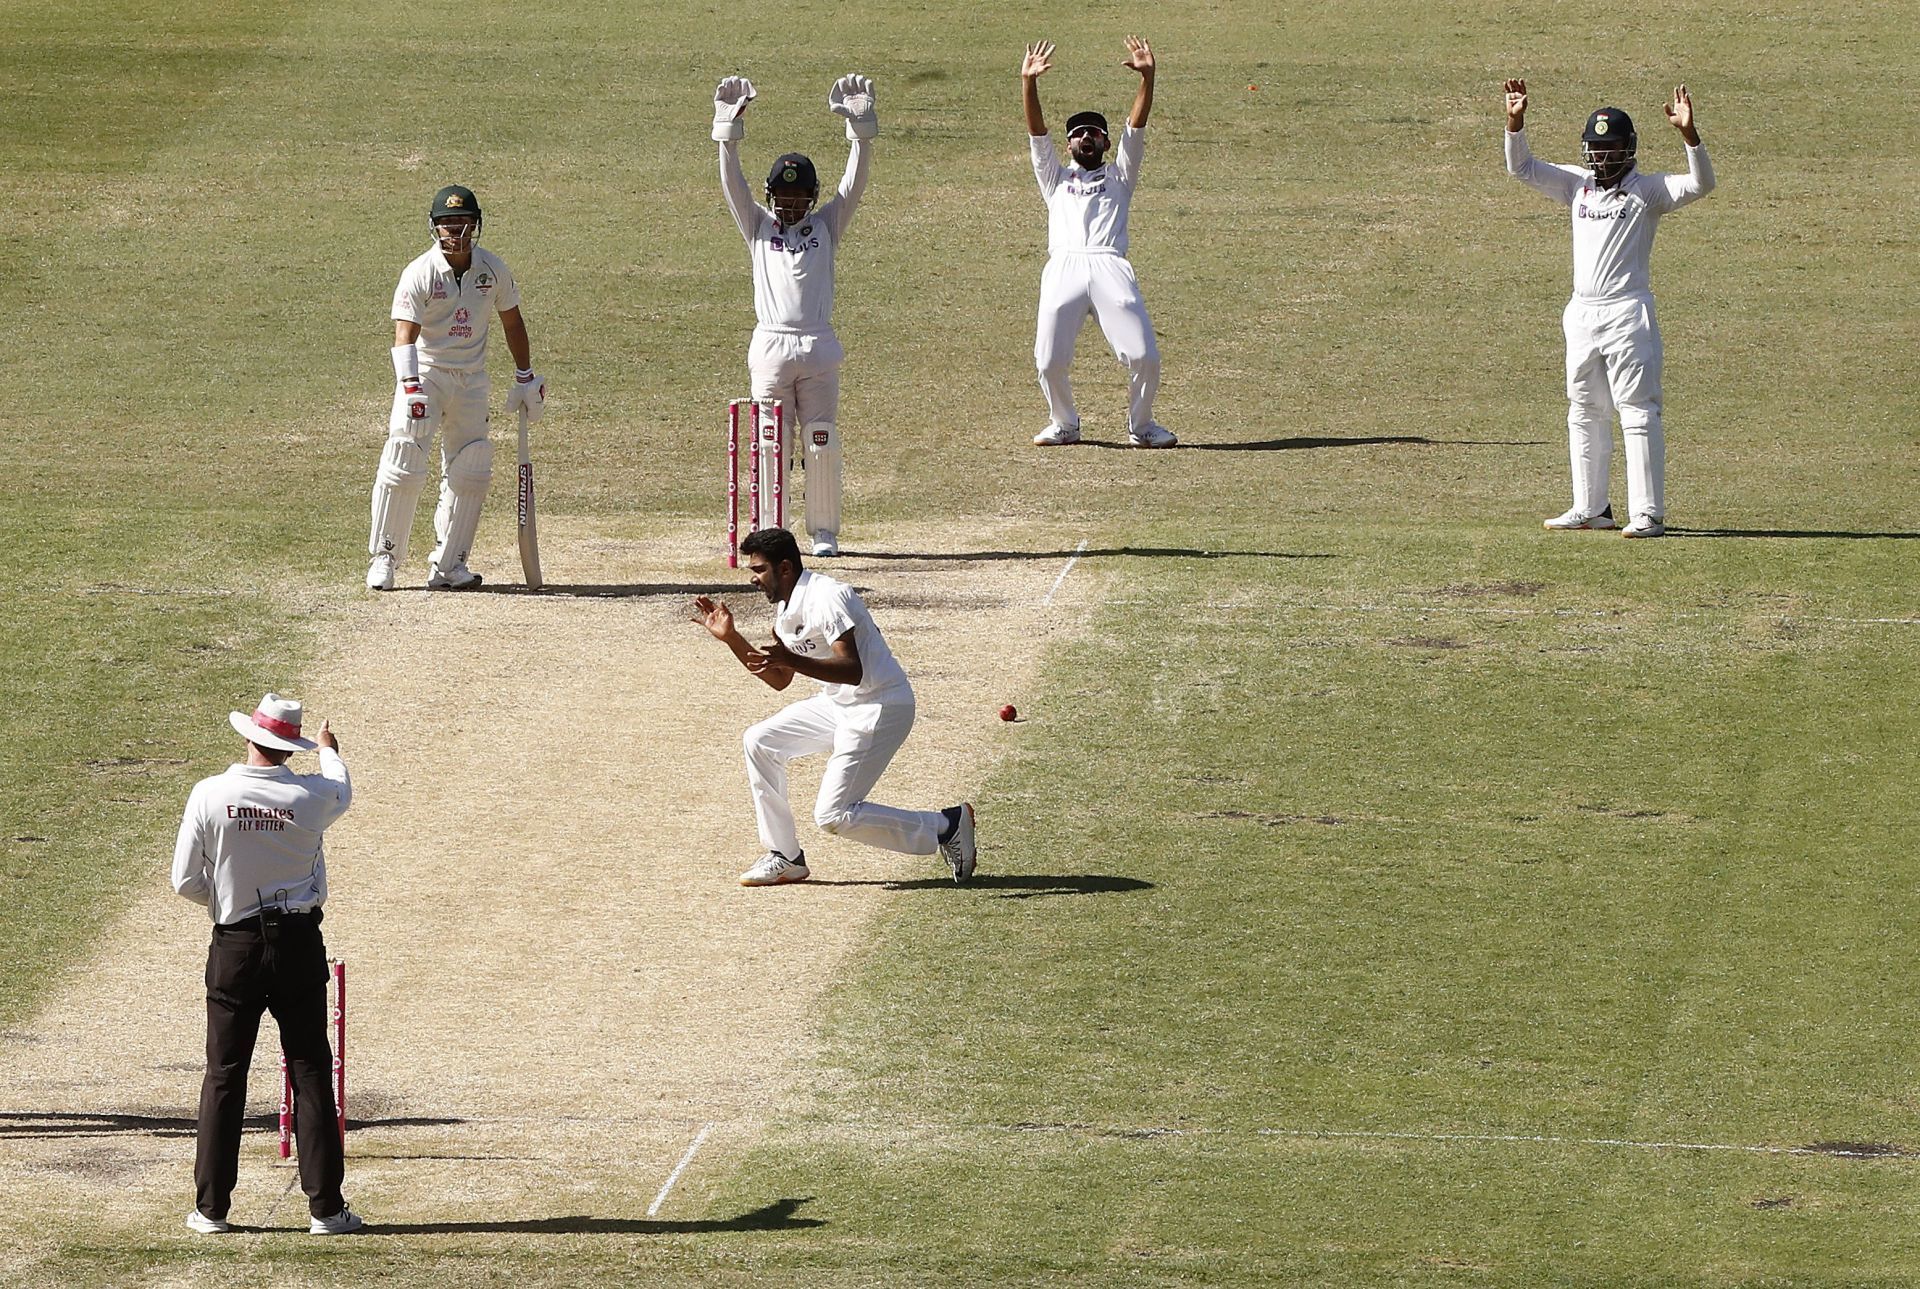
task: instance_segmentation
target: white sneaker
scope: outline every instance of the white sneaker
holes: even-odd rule
[[[310,1218],[309,1233],[315,1235],[340,1235],[360,1232],[366,1224],[363,1218],[344,1205],[338,1213],[330,1217],[314,1217]]]
[[[791,860],[779,851],[770,850],[750,868],[739,876],[739,883],[744,886],[766,886],[795,883],[806,880],[811,876],[803,853]]]
[[[382,553],[372,558],[366,577],[366,585],[369,590],[378,591],[389,591],[394,589],[396,582],[395,564],[392,554]]]
[[[839,548],[836,534],[824,530],[813,533],[812,538],[812,554],[817,557],[835,557],[839,555]]]
[[[203,1216],[197,1208],[186,1215],[185,1224],[189,1229],[202,1234],[217,1234],[228,1233],[231,1229],[229,1222],[223,1219],[214,1219]]]
[[[1044,430],[1034,436],[1032,442],[1037,446],[1060,446],[1076,444],[1081,441],[1081,430],[1077,427],[1065,427],[1050,423]]]
[[[482,576],[472,571],[463,563],[446,570],[435,569],[427,581],[428,590],[470,590],[479,588],[483,581]]]
[[[1575,507],[1560,515],[1543,521],[1543,528],[1564,531],[1589,529],[1598,530],[1611,529],[1616,526],[1609,503],[1602,511],[1594,515],[1584,515]]]
[[[1621,530],[1621,536],[1628,538],[1652,538],[1664,536],[1666,529],[1662,520],[1651,515],[1642,514],[1633,518],[1631,522]]]
[[[956,883],[963,883],[975,873],[977,857],[974,810],[970,803],[962,803],[958,808],[960,813],[957,826],[951,838],[939,844],[940,853],[950,866]]]
[[[1157,423],[1150,423],[1141,431],[1129,434],[1129,446],[1139,448],[1171,448],[1177,445],[1178,439],[1173,433]]]

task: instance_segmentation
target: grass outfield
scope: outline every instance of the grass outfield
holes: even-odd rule
[[[1182,14],[989,3],[942,15],[888,0],[731,32],[704,7],[580,4],[547,14],[464,6],[46,5],[7,4],[0,77],[21,124],[0,139],[0,327],[16,402],[0,465],[0,823],[0,1026],[18,1023],[88,951],[122,893],[162,878],[185,787],[228,751],[222,711],[299,680],[319,650],[307,615],[353,602],[388,391],[384,308],[439,183],[472,182],[489,214],[485,242],[514,266],[555,411],[539,430],[544,508],[635,535],[716,515],[720,409],[743,382],[748,274],[711,173],[707,95],[725,71],[753,74],[747,169],[793,145],[838,177],[845,146],[821,99],[834,74],[871,72],[883,122],[873,185],[839,267],[851,523],[1023,515],[1054,534],[1035,548],[1100,585],[1103,607],[1062,642],[1038,693],[981,695],[1024,709],[979,799],[987,859],[978,885],[909,902],[832,998],[817,1110],[689,1171],[657,1227],[626,1213],[579,1233],[433,1230],[382,1240],[100,1241],[86,1224],[31,1235],[66,1283],[247,1279],[269,1265],[308,1280],[809,1282],[1908,1283],[1920,1278],[1912,1158],[1594,1145],[1622,1141],[1791,1149],[1839,1141],[1917,1149],[1910,932],[1919,651],[1911,337],[1915,124],[1885,106],[1915,82],[1907,12],[1774,4],[1728,16],[1664,13],[1603,34],[1586,11],[1227,5]],[[1675,80],[1691,85],[1721,188],[1664,225],[1654,267],[1668,349],[1671,541],[1539,533],[1566,493],[1558,315],[1568,284],[1565,215],[1501,173],[1498,79],[1527,75],[1535,151],[1563,161],[1594,103],[1628,107],[1651,168],[1681,163],[1656,104]],[[1120,34],[1137,26],[1164,63],[1134,224],[1134,255],[1168,363],[1160,416],[1197,451],[1037,453],[1021,445],[1045,418],[1028,367],[1045,223],[1023,158],[1014,67],[1025,39],[1060,40],[1062,67],[1041,84],[1051,122],[1084,103],[1125,109]],[[1122,384],[1091,329],[1078,367],[1089,439],[1116,440]],[[503,470],[485,524],[511,513]]]

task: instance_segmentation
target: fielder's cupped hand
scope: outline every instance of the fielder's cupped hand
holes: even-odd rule
[[[756,96],[756,92],[749,79],[739,76],[729,76],[722,79],[715,91],[715,103],[712,136],[716,141],[736,141],[744,137],[744,126],[740,119],[747,107]]]
[[[850,74],[839,78],[830,89],[828,100],[830,111],[846,118],[849,139],[872,139],[877,133],[876,106],[872,80],[864,75]]]
[[[690,611],[690,620],[702,626],[717,639],[728,640],[734,633],[734,621],[730,610],[725,603],[706,596],[698,596],[693,600]]]
[[[1052,57],[1055,47],[1054,43],[1049,41],[1027,44],[1021,67],[1021,76],[1026,79],[1036,78],[1052,68]]]

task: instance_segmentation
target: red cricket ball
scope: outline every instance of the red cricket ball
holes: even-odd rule
[[[1018,713],[1016,707],[1010,703],[1002,706],[999,710],[999,716],[1002,721],[1010,722],[1016,720]]]

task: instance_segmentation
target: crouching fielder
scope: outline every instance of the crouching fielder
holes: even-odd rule
[[[1621,534],[1632,539],[1665,535],[1664,446],[1661,385],[1663,349],[1649,284],[1651,251],[1659,218],[1706,195],[1715,185],[1712,168],[1697,131],[1689,93],[1684,85],[1677,87],[1664,113],[1685,142],[1688,174],[1644,174],[1636,170],[1637,137],[1628,114],[1610,106],[1593,111],[1581,138],[1585,168],[1547,164],[1532,157],[1525,137],[1526,81],[1505,81],[1505,156],[1508,173],[1572,209],[1574,290],[1564,313],[1572,506],[1566,513],[1543,522],[1548,530],[1605,529],[1616,526],[1608,497],[1613,413],[1618,410],[1628,467],[1628,522]]]
[[[428,589],[477,589],[483,580],[466,565],[492,474],[492,445],[488,438],[489,382],[485,359],[490,315],[496,311],[516,367],[515,382],[505,403],[508,414],[525,407],[530,424],[544,415],[545,382],[532,371],[530,346],[514,278],[502,260],[476,245],[483,217],[472,190],[454,184],[437,192],[429,214],[433,245],[404,269],[393,298],[394,343],[391,354],[398,385],[373,493],[367,587],[377,591],[394,589],[396,571],[406,558],[413,518],[428,472],[427,449],[436,428],[440,430],[442,467],[439,504],[434,518],[438,542],[430,561]]]
[[[872,82],[866,76],[848,75],[836,80],[828,95],[829,110],[844,118],[852,150],[836,196],[816,208],[820,186],[813,162],[801,153],[786,153],[775,159],[765,184],[766,207],[755,203],[741,168],[738,149],[744,134],[743,115],[756,93],[750,81],[733,75],[716,88],[712,138],[719,143],[719,171],[726,204],[750,251],[756,324],[748,355],[752,394],[758,400],[778,399],[785,407],[791,431],[805,447],[805,522],[814,556],[836,556],[841,525],[842,452],[837,423],[842,346],[831,324],[835,259],[867,184],[877,123]]]
[[[787,762],[818,751],[831,753],[815,803],[814,821],[822,831],[876,847],[916,855],[942,854],[958,883],[973,875],[977,858],[973,807],[967,802],[939,811],[912,811],[876,804],[866,799],[911,730],[915,712],[914,692],[858,594],[849,586],[804,568],[796,541],[787,529],[769,528],[755,532],[741,544],[755,586],[775,605],[774,641],[760,648],[739,634],[728,606],[704,596],[694,599],[691,618],[728,647],[748,670],[775,690],[785,690],[798,674],[820,681],[820,691],[746,730],[744,741],[748,778],[765,855],[738,879],[748,887],[804,882],[810,875],[787,796]]]

